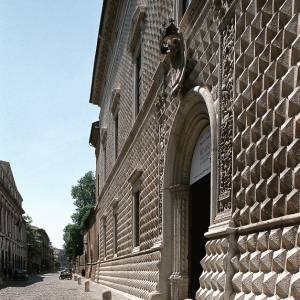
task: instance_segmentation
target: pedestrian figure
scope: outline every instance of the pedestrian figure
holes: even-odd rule
[[[8,270],[8,277],[10,281],[12,278],[12,270],[10,267]]]
[[[85,269],[82,269],[81,272],[81,276],[84,277],[85,277]]]

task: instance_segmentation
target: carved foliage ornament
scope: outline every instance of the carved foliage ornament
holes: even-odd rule
[[[234,0],[213,0],[214,10],[214,12],[215,18],[221,20],[225,15],[229,9]]]
[[[159,134],[158,139],[158,145],[159,167],[159,175],[158,173],[159,179],[158,185],[159,201],[158,214],[159,218],[159,222],[158,233],[160,237],[162,233],[162,211],[163,193],[164,171],[165,162],[166,140],[166,125],[167,127],[166,120],[166,98],[167,96],[165,91],[166,87],[165,76],[163,82],[163,83],[157,99],[156,106],[156,111],[158,130]]]
[[[232,165],[232,142],[233,130],[232,109],[231,107],[234,95],[233,94],[233,85],[234,41],[234,21],[232,18],[229,23],[221,32],[222,45],[221,50],[221,73],[220,96],[220,128],[219,151],[220,176],[219,185],[219,192],[218,213],[223,212],[227,210],[231,210],[231,187]]]
[[[181,87],[185,70],[186,64],[186,55],[185,44],[184,39],[182,33],[179,33],[173,19],[169,19],[169,24],[164,23],[161,31],[162,37],[160,42],[160,46],[161,54],[165,55],[169,57],[172,69],[172,93],[176,93]]]

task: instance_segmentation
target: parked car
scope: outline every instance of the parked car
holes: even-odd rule
[[[61,271],[61,272],[59,276],[59,279],[63,280],[64,279],[68,279],[68,280],[72,279],[72,273],[68,270],[65,270]]]
[[[27,270],[23,269],[16,269],[13,275],[13,279],[16,280],[28,280],[29,277],[28,272]]]

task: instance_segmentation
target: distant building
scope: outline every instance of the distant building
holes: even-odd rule
[[[31,225],[31,229],[33,230],[35,237],[36,243],[33,245],[30,244],[28,248],[28,265],[29,271],[35,273],[39,273],[52,272],[54,269],[54,253],[47,233],[44,229],[36,227]]]
[[[59,268],[62,268],[69,267],[69,262],[66,256],[65,251],[64,249],[53,248],[54,256],[55,271],[56,270]]]
[[[24,213],[22,206],[23,199],[18,191],[9,162],[4,161],[0,161],[0,277],[5,279],[11,277],[15,269],[20,268],[26,268],[27,262],[27,245],[25,223],[22,217]]]

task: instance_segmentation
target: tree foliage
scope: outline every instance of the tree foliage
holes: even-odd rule
[[[68,224],[64,229],[64,234],[63,238],[65,243],[64,246],[66,254],[66,256],[72,259],[79,255],[81,255],[83,251],[83,237],[82,232],[78,224]]]
[[[78,180],[76,185],[71,187],[71,195],[74,200],[75,210],[71,217],[73,224],[68,224],[64,229],[64,247],[67,255],[70,259],[74,259],[78,255],[82,254],[83,248],[83,235],[86,228],[86,221],[92,208],[93,208],[95,204],[96,192],[95,182],[96,182],[94,173],[90,171]]]
[[[31,254],[34,255],[41,252],[42,249],[42,245],[40,237],[38,231],[33,229],[32,224],[32,219],[29,215],[25,215],[24,217],[26,233],[27,237],[27,241],[29,249]]]

